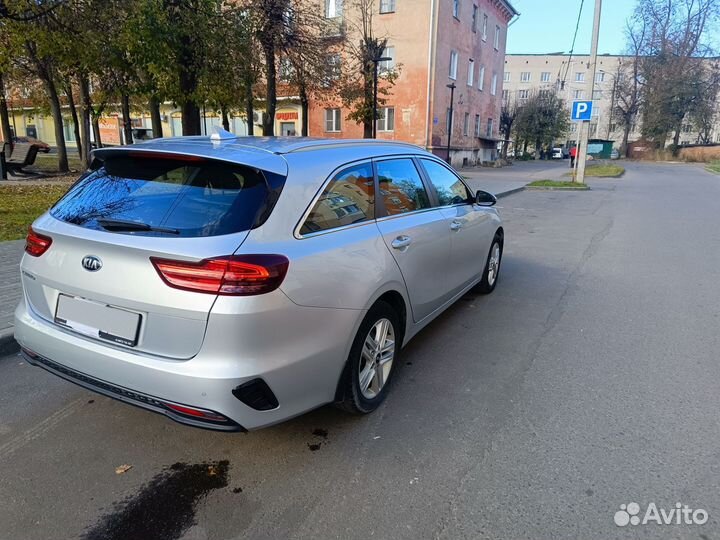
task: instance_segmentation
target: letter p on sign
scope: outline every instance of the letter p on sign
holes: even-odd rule
[[[592,101],[574,101],[572,108],[571,119],[574,121],[587,121],[591,120],[592,112]]]

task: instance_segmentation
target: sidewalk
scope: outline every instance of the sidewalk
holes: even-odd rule
[[[19,264],[24,248],[24,240],[6,242],[0,242],[0,355],[9,353],[16,349],[16,344],[12,338],[13,332],[13,315],[22,293],[20,282]]]
[[[500,168],[482,167],[467,168],[457,171],[467,179],[471,188],[484,190],[501,197],[522,189],[529,183],[535,180],[546,179],[557,179],[570,170],[568,160],[556,161],[535,161],[515,162],[510,166]]]

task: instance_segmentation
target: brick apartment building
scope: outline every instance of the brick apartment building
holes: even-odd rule
[[[373,17],[375,35],[389,38],[384,56],[392,58],[388,66],[401,65],[400,74],[380,115],[377,126],[377,138],[402,140],[422,146],[445,158],[447,153],[450,95],[448,84],[455,83],[451,147],[451,158],[454,165],[471,164],[495,159],[498,139],[498,124],[501,106],[502,85],[508,22],[519,13],[505,0],[380,0],[376,5],[377,12]],[[346,120],[348,112],[338,104],[316,101],[309,106],[309,136],[359,138],[363,136],[363,125]],[[330,18],[351,17],[351,13],[343,11],[342,0],[325,0],[325,15]],[[292,105],[286,102],[279,110],[288,113]]]

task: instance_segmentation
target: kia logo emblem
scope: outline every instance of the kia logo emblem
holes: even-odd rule
[[[86,255],[82,260],[82,266],[87,270],[93,272],[100,270],[102,267],[102,261],[98,257],[91,255]]]

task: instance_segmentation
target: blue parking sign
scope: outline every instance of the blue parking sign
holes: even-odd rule
[[[571,116],[572,121],[590,121],[592,114],[592,101],[573,101]]]

